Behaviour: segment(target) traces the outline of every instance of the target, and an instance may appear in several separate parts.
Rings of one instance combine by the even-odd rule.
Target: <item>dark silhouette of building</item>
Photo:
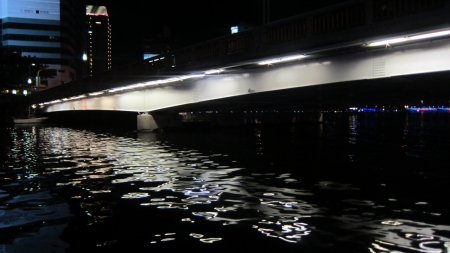
[[[111,24],[110,26],[107,10],[105,6],[95,6],[89,5],[86,7],[87,23],[88,27],[87,46],[87,52],[86,59],[88,63],[88,74],[91,76],[103,72],[107,71],[112,68],[111,49]]]
[[[46,65],[46,71],[39,72],[39,78],[34,78],[34,83],[40,86],[53,87],[63,83],[70,82],[81,76],[82,68],[83,64],[82,57],[85,48],[84,44],[85,40],[85,11],[86,5],[84,0],[60,0],[48,1],[26,0],[0,0],[1,38],[2,46],[17,52],[21,52],[22,56],[36,57],[37,64]]]
[[[143,48],[144,58],[147,58],[156,55],[167,53],[179,47],[177,40],[171,33],[171,30],[169,26],[163,26],[163,34],[159,33],[155,35],[148,34],[144,36],[143,41]]]

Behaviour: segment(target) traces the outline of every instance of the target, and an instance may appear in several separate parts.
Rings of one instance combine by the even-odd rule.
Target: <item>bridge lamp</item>
[[[282,57],[284,58],[273,59],[265,61],[264,61],[257,63],[260,65],[267,65],[275,63],[284,62],[295,60],[301,59],[306,57],[306,55],[292,55],[294,56]]]
[[[124,90],[128,88],[121,87],[123,88],[117,88],[109,90],[107,91],[111,93]]]
[[[170,78],[163,81],[166,83],[168,83],[180,81],[183,79],[177,78]]]
[[[198,78],[203,77],[206,75],[204,74],[192,74],[194,75],[189,75],[178,77],[182,80],[193,78]]]
[[[211,70],[205,71],[205,74],[217,74],[223,71],[223,69],[215,69]]]
[[[429,33],[420,35],[412,36],[408,39],[413,40],[424,39],[438,37],[443,36],[450,35],[450,30],[446,30],[448,31],[444,31]]]
[[[411,40],[416,40],[432,38],[439,37],[443,36],[450,35],[450,30],[446,30],[446,31],[435,32],[418,35],[413,36],[409,37],[405,37],[392,39],[381,41],[367,44],[369,45],[367,46],[376,46],[387,45],[392,44],[399,43]]]
[[[158,82],[156,81],[152,81],[144,83],[144,86],[149,86],[158,84]]]
[[[102,94],[105,92],[92,92],[94,93],[89,93],[90,96],[97,96]]]
[[[80,96],[75,96],[68,98],[63,98],[62,101],[67,101],[79,99],[84,98],[87,96],[85,95],[78,95]],[[61,100],[54,100],[56,101],[52,101],[55,102],[61,102]]]
[[[282,60],[280,59],[271,59],[273,60],[269,60],[257,63],[260,65],[267,65],[280,62]]]
[[[408,40],[408,38],[404,37],[403,38],[399,38],[387,40],[371,43],[367,44],[370,46],[375,46],[388,45],[398,43],[400,43]]]

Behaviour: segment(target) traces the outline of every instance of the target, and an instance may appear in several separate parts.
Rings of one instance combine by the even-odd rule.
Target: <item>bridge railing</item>
[[[345,29],[351,27],[364,25],[366,20],[365,19],[365,7],[363,3],[354,5],[335,11],[331,11],[322,15],[318,15],[313,18],[313,34],[319,34],[337,30],[341,29]]]
[[[179,72],[199,71],[222,66],[226,64],[249,58],[259,58],[291,53],[296,50],[305,50],[321,43],[342,43],[342,36],[360,39],[367,35],[368,31],[373,34],[389,25],[390,32],[401,32],[404,27],[400,25],[394,29],[392,23],[382,23],[396,18],[400,23],[408,22],[410,28],[413,24],[418,28],[423,25],[424,15],[433,15],[433,22],[426,25],[442,24],[444,19],[448,24],[450,22],[448,13],[450,6],[447,0],[352,0],[341,4],[277,21],[261,26],[207,41],[150,58],[84,79],[69,83],[35,94],[35,102],[46,101],[60,97],[80,94],[92,91],[117,87],[139,81],[155,78],[162,73],[168,74]]]
[[[445,0],[388,0],[390,1],[382,0],[373,0],[373,17],[375,21],[390,19],[419,12],[441,8],[445,8]]]

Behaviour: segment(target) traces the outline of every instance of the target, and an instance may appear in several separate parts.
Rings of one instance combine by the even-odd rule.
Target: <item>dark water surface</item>
[[[450,252],[450,192],[450,113],[407,113],[325,114],[325,124],[264,125],[217,129],[202,128],[139,134],[132,129],[108,127],[71,127],[51,125],[1,126],[0,209],[0,252],[143,252],[178,251],[245,252],[249,251],[268,252]]]

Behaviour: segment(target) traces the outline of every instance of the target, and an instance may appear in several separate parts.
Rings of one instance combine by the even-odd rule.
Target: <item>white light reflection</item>
[[[205,243],[212,243],[222,240],[222,238],[203,238],[199,240],[202,242]]]

